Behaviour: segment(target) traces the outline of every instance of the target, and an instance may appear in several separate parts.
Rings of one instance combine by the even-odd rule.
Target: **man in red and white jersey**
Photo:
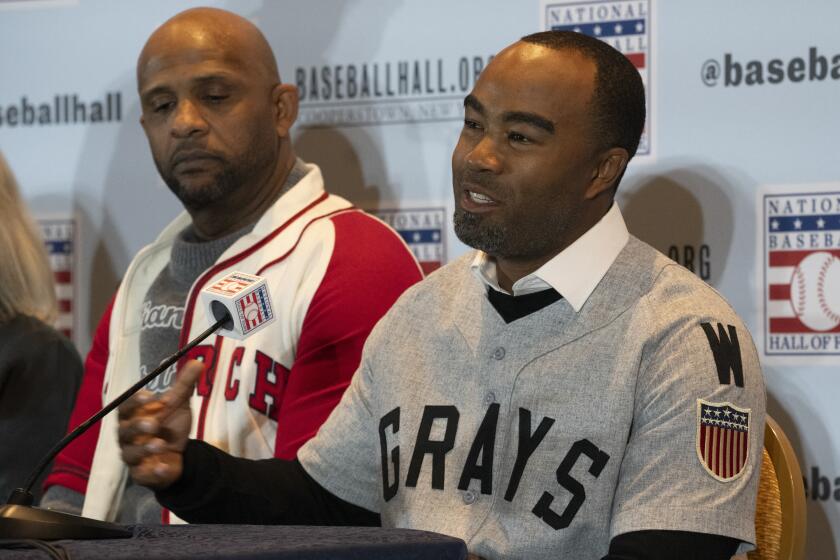
[[[289,134],[297,115],[298,95],[294,86],[281,83],[273,53],[261,32],[247,20],[223,10],[201,8],[179,13],[152,33],[138,60],[137,77],[144,127],[158,171],[186,210],[133,259],[97,330],[71,425],[77,425],[210,325],[196,301],[202,288],[235,270],[266,277],[277,321],[242,342],[216,336],[193,350],[190,357],[202,360],[207,369],[191,402],[195,416],[192,435],[240,457],[293,459],[299,447],[313,436],[338,402],[360,360],[362,346],[372,327],[403,291],[422,277],[419,267],[402,239],[382,222],[354,208],[347,200],[326,193],[320,169],[295,157]],[[47,491],[42,506],[79,512],[86,516],[129,523],[153,523],[169,519],[149,490],[129,482],[116,439],[116,418],[112,415],[60,454],[46,483]],[[173,381],[174,366],[149,385],[151,392],[164,392]]]

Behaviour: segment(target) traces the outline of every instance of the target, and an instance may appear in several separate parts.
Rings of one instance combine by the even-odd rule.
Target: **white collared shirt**
[[[572,306],[576,312],[580,310],[628,241],[629,233],[618,205],[614,202],[610,209],[601,220],[570,245],[534,272],[516,281],[512,287],[512,295],[517,296],[553,288],[563,296]],[[504,293],[509,293],[498,286],[496,259],[479,250],[471,265],[472,272],[488,286]]]

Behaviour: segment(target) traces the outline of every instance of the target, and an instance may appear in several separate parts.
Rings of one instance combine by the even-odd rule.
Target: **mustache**
[[[472,185],[481,187],[489,192],[488,194],[501,191],[500,187],[493,177],[488,174],[474,171],[464,170],[458,177],[457,181],[459,186]]]
[[[198,159],[207,159],[224,160],[221,156],[211,151],[205,149],[199,148],[186,147],[177,150],[170,159],[170,164],[173,166],[183,162]]]

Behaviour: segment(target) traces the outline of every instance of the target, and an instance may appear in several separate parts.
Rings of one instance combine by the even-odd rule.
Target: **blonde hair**
[[[53,273],[50,266],[44,244],[33,221],[20,196],[16,180],[4,158],[0,155],[0,323],[5,322],[21,314],[35,317],[51,325],[57,315],[57,304]]]

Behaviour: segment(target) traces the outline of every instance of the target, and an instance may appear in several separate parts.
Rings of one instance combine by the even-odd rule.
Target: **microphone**
[[[240,340],[262,329],[275,320],[265,279],[255,275],[233,271],[202,290],[199,295],[208,317],[215,322],[210,327],[165,360],[154,370],[145,376],[60,440],[45,456],[37,466],[22,488],[15,489],[8,499],[6,505],[0,506],[0,538],[11,539],[37,539],[41,540],[123,538],[132,536],[132,532],[117,524],[32,506],[34,499],[30,489],[45,469],[66,446],[173,364],[180,360],[190,350],[215,332],[219,335]]]
[[[265,279],[261,277],[241,272],[232,272],[200,292],[200,300],[205,308],[207,316],[218,320],[225,316],[229,318],[218,332],[219,335],[239,340],[251,335],[262,329],[275,320]]]

